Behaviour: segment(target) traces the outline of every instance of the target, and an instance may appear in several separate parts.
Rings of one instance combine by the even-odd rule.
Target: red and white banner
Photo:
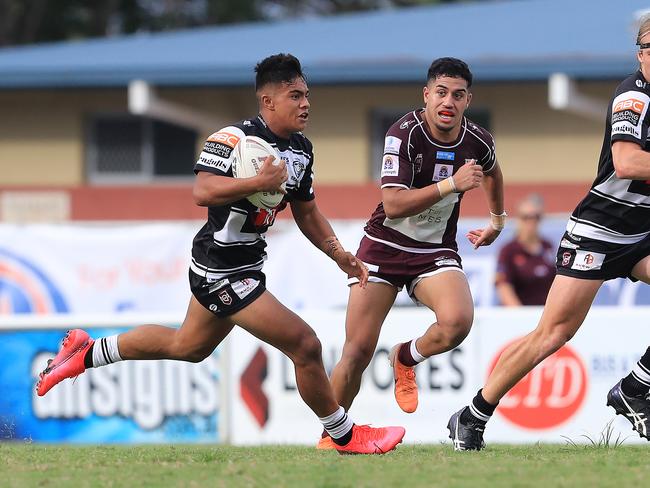
[[[183,313],[189,300],[188,272],[192,239],[200,224],[191,223],[120,225],[0,225],[0,315],[22,314],[75,313],[121,313],[126,312]]]

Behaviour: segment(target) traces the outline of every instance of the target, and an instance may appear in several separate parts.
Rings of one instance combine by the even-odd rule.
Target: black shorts
[[[265,290],[265,276],[263,272],[254,270],[240,273],[217,280],[206,278],[197,274],[190,269],[189,278],[191,291],[195,298],[207,309],[220,318],[227,317],[241,310],[257,299]]]
[[[639,281],[631,275],[632,269],[637,263],[650,254],[650,235],[635,244],[619,244],[606,242],[575,235],[565,232],[559,246],[556,260],[557,274],[583,279],[602,280],[609,280],[617,278],[627,278],[633,281]]]
[[[369,282],[382,282],[395,286],[399,291],[405,286],[409,295],[415,300],[414,291],[416,286],[422,279],[431,276],[450,270],[463,272],[460,256],[454,250],[446,249],[429,253],[414,253],[400,250],[372,240],[367,237],[363,237],[356,255],[369,268]],[[358,283],[358,278],[349,278],[348,284]]]

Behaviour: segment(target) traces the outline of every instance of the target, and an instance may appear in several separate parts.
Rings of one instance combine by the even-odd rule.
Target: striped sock
[[[319,419],[323,425],[324,428],[331,437],[334,442],[339,445],[344,445],[348,443],[352,436],[352,428],[354,424],[345,411],[344,408],[339,406],[339,407],[335,412],[328,416]]]
[[[650,346],[646,351],[646,352],[636,364],[630,374],[622,380],[621,387],[624,394],[630,397],[646,396],[650,390]]]
[[[462,422],[466,422],[470,420],[476,423],[485,424],[491,417],[497,405],[493,405],[487,402],[482,395],[482,389],[479,390],[467,409],[464,410],[460,418]]]
[[[98,367],[117,362],[122,360],[118,348],[118,334],[104,338],[98,339],[93,345],[91,351],[88,352],[85,358],[86,367]],[[89,358],[92,361],[89,365]]]
[[[416,339],[415,339],[401,345],[401,346],[398,352],[398,358],[401,363],[406,366],[412,367],[427,359],[418,352],[416,345]]]

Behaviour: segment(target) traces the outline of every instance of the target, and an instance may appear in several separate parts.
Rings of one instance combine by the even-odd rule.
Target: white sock
[[[122,361],[118,348],[118,335],[114,335],[108,337],[99,339],[94,343],[93,348],[92,362],[94,367],[102,366],[120,361]]]
[[[416,339],[411,340],[410,349],[410,353],[413,360],[418,362],[418,363],[422,362],[427,359],[419,353],[416,346]]]
[[[332,414],[319,419],[323,425],[324,428],[331,437],[335,439],[339,439],[349,433],[353,426],[353,422],[348,416],[343,407],[339,406],[339,408]]]

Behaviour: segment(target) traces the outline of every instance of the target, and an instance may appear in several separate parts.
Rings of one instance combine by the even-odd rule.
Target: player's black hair
[[[467,64],[463,61],[459,59],[450,57],[443,57],[433,61],[429,68],[427,75],[427,83],[433,79],[443,76],[455,77],[464,79],[467,82],[468,88],[472,86],[473,76]]]
[[[270,83],[289,83],[299,77],[305,79],[300,62],[296,57],[290,54],[286,54],[280,53],[266,58],[259,62],[255,67],[256,78],[255,79],[255,87],[256,91]]]

